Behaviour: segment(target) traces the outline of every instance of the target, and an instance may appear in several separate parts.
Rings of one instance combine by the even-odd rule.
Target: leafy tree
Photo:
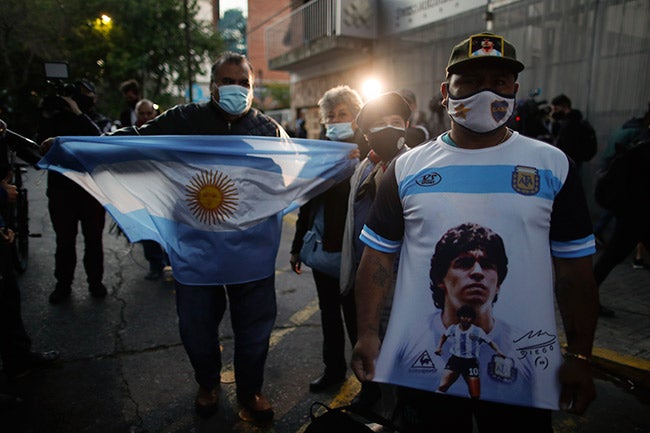
[[[230,9],[225,11],[223,17],[219,21],[219,27],[225,46],[227,50],[247,55],[247,41],[246,37],[247,31],[247,21],[241,9]]]
[[[183,1],[170,0],[4,0],[0,18],[0,116],[7,119],[13,128],[26,133],[34,124],[35,105],[46,90],[43,68],[43,61],[65,60],[69,63],[70,81],[86,77],[97,85],[99,96],[99,110],[111,117],[116,117],[122,107],[122,96],[119,91],[119,83],[128,78],[136,78],[144,87],[146,95],[164,106],[174,102],[171,90],[175,87],[188,87],[188,56],[193,76],[201,71],[202,65],[216,56],[222,46],[221,39],[211,24],[198,21],[196,17],[198,10],[197,0],[187,0],[190,41],[189,54],[185,37],[185,17]],[[98,18],[103,14],[111,16],[111,23],[103,23]]]

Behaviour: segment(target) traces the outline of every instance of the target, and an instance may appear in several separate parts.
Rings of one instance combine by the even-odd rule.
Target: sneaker
[[[220,390],[219,385],[217,385],[211,389],[200,386],[195,401],[195,408],[197,413],[202,417],[206,418],[215,414],[218,410]]]
[[[273,420],[274,412],[270,403],[267,398],[257,391],[256,393],[238,394],[237,398],[242,407],[248,412],[253,421],[264,424],[269,423]]]
[[[171,266],[166,266],[163,268],[164,280],[166,282],[173,282],[174,280],[173,271]]]
[[[99,283],[93,283],[89,285],[89,291],[91,295],[92,296],[96,298],[103,298],[107,295],[107,290],[105,286],[101,282]]]
[[[52,304],[57,304],[61,303],[69,298],[71,294],[71,288],[69,285],[65,285],[57,283],[53,292],[49,296],[49,302]]]
[[[650,266],[644,262],[643,258],[637,259],[636,257],[633,261],[633,266],[632,264],[633,269],[639,270],[642,269],[650,269]]]

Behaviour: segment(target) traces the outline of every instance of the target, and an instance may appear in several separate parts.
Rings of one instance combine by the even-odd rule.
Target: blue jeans
[[[203,286],[188,286],[176,282],[176,295],[180,334],[184,346],[195,372],[195,378],[200,387],[211,388],[220,383],[220,372],[222,365],[219,336],[219,326],[229,300],[232,329],[234,334],[234,367],[238,396],[261,391],[263,381],[265,361],[268,353],[270,336],[273,328],[277,312],[274,279],[274,275],[264,279],[242,284]]]

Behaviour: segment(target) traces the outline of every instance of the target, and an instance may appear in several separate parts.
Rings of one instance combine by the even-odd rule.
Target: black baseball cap
[[[485,61],[501,63],[508,68],[515,74],[521,72],[524,68],[524,64],[517,60],[515,47],[502,36],[487,32],[472,35],[455,46],[452,50],[447,67],[447,73],[455,73],[461,66]]]
[[[356,118],[356,123],[361,130],[367,132],[371,124],[379,118],[389,115],[395,114],[401,116],[406,122],[411,114],[411,110],[405,99],[398,92],[388,92],[366,102],[359,112]]]

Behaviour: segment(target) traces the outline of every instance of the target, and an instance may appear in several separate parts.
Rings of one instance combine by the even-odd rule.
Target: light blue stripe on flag
[[[132,242],[149,239],[159,242],[169,254],[175,277],[183,284],[198,285],[242,283],[272,275],[280,236],[281,216],[288,209],[293,209],[351,174],[357,161],[347,158],[355,144],[314,140],[243,136],[107,136],[103,137],[59,137],[38,166],[62,173],[82,186],[103,204]]]

